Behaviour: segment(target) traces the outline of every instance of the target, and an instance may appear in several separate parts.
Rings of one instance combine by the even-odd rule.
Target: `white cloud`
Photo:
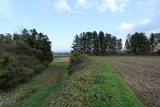
[[[127,4],[128,0],[120,0],[119,9],[119,11],[124,12],[125,10],[126,2]]]
[[[151,19],[147,18],[148,19],[144,19],[144,20],[139,22],[135,24],[129,24],[124,22],[122,23],[117,27],[121,32],[122,34],[122,32],[125,33],[140,32],[147,32],[145,33],[150,32],[155,31],[153,32],[158,31],[160,30],[158,29],[152,29],[151,31],[151,29],[147,31],[144,29],[148,28],[149,24],[151,24]]]
[[[80,8],[78,7],[90,8],[94,6],[98,5],[99,2],[98,1],[84,0],[77,0],[76,4],[75,2],[75,7]]]
[[[101,12],[105,12],[108,8],[109,9],[113,12],[117,10],[117,6],[115,2],[115,0],[103,0],[102,5],[97,9]]]
[[[10,0],[0,0],[0,14],[8,16],[11,16],[12,15],[11,2]]]
[[[150,0],[151,4],[153,7],[153,13],[152,11],[153,16],[149,18],[144,20],[139,24],[138,24],[134,27],[133,32],[137,31],[138,32],[144,32],[148,33],[148,34],[152,32],[153,33],[155,33],[160,32],[160,23],[159,22],[160,16],[159,12],[160,8],[159,6],[160,2],[159,0]]]
[[[140,32],[145,32],[146,34],[155,33],[159,33],[160,31],[160,24],[156,23],[158,22],[154,20],[156,18],[150,18],[152,19],[147,18],[149,19],[144,19],[144,20],[138,23],[134,24],[122,23],[117,27],[120,31],[121,33],[125,33],[125,34],[129,33]]]
[[[109,10],[110,11],[114,12],[118,11],[120,12],[124,12],[125,10],[126,5],[129,0],[98,0],[100,1],[92,0],[77,0],[74,2],[72,3],[75,4],[71,6],[75,6],[71,8],[68,3],[67,0],[56,0],[54,3],[54,7],[56,10],[63,11],[74,11],[71,9],[78,9],[82,7],[85,8],[89,8],[93,7],[97,9],[98,9],[99,12],[104,12]]]
[[[89,3],[85,0],[77,0],[78,4],[78,5],[83,6],[85,6]]]
[[[58,1],[54,2],[54,8],[59,11],[72,11],[71,7],[69,5],[66,0],[56,0]]]
[[[102,0],[101,4],[98,8],[98,9],[100,12],[104,12],[108,10],[112,10],[110,11],[114,12],[118,11],[123,12],[127,2],[129,1],[127,0]]]
[[[139,24],[143,25],[146,24],[150,22],[150,19],[146,19],[144,20]]]
[[[122,31],[128,32],[132,30],[134,26],[134,24],[130,24],[123,22],[125,23],[120,23],[122,24],[118,26],[118,29]]]
[[[140,24],[136,24],[136,25],[133,30],[133,32],[145,32],[149,34],[150,33],[155,33],[160,32],[160,24],[156,21],[160,19],[156,19],[159,17],[154,17],[150,19],[147,19],[143,20]]]

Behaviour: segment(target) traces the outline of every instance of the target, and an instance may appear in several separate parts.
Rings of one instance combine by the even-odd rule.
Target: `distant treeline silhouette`
[[[125,44],[125,46],[123,50],[122,47],[122,39],[120,39],[113,35],[106,33],[106,34],[101,31],[98,33],[95,31],[91,32],[84,32],[79,34],[81,35],[76,35],[73,44],[72,49],[73,49],[72,51],[78,52],[83,54],[96,55],[160,55],[160,33],[152,33],[148,39],[145,33],[140,33],[128,34]]]

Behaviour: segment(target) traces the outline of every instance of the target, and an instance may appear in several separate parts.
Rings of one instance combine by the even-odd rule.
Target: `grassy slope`
[[[99,62],[87,56],[80,56],[76,58],[73,57],[73,63],[71,63],[71,67],[70,69],[74,72],[61,92],[56,98],[55,100],[57,103],[52,106],[65,107],[76,107],[74,106],[80,107],[84,106],[89,107],[143,107],[144,105],[137,99],[136,95],[125,83],[120,75],[110,66],[103,62]]]
[[[122,78],[112,67],[103,62],[99,62],[98,61],[97,66],[99,66],[98,70],[98,74],[106,78],[106,82],[103,84],[94,84],[94,86],[96,89],[100,89],[105,91],[111,94],[113,98],[110,99],[110,101],[104,102],[100,100],[97,99],[92,105],[92,107],[96,107],[100,105],[100,106],[117,107],[143,107],[144,105],[137,99],[136,94],[126,85],[128,84],[125,84]]]
[[[42,85],[32,84],[32,81],[36,80],[41,79],[41,76],[42,78],[44,74],[45,75],[47,76],[46,72],[44,72],[39,75],[38,75],[35,77],[29,82],[25,84],[19,86],[18,88],[29,89],[35,90],[35,92],[28,96],[24,99],[21,102],[21,100],[17,103],[13,105],[14,104],[9,104],[4,106],[7,107],[5,106],[11,107],[15,107],[13,106],[18,107],[16,106],[21,107],[40,107],[46,104],[52,99],[53,99],[54,94],[61,88],[64,83],[64,82],[68,77],[68,76],[67,72],[64,72],[63,75],[63,80],[59,83],[52,85]],[[54,67],[55,66],[67,67],[68,65],[68,63],[67,62],[63,63],[65,62],[53,62],[55,63],[51,63],[50,66]],[[53,72],[55,71],[50,71]]]

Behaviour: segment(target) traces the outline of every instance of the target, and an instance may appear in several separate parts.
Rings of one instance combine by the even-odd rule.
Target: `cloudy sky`
[[[114,34],[118,37],[123,39],[125,42],[125,38],[128,33],[139,32],[145,32],[148,34],[151,32],[160,32],[160,0],[0,0],[0,33],[4,33],[8,32],[12,33],[16,32],[17,33],[24,28],[30,29],[35,27],[39,31],[44,33],[48,35],[50,39],[53,43],[53,51],[69,51],[74,37],[74,35],[78,34],[82,32],[91,31],[102,31]]]

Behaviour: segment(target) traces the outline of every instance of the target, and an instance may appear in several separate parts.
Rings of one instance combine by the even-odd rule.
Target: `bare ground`
[[[45,72],[39,75],[38,76],[32,83],[32,84],[41,85],[52,85],[61,81],[62,77],[62,73],[64,72],[65,68],[65,66],[50,66]]]
[[[109,57],[105,56],[107,57],[98,57],[98,59],[105,61],[117,69],[124,79],[128,84],[137,94],[137,95],[140,99],[146,106],[147,107],[160,107],[160,57],[133,57],[121,56]]]
[[[32,83],[32,84],[43,85],[52,85],[61,81],[63,72],[65,71],[66,67],[67,66],[56,65],[56,66],[54,65],[52,66],[50,66],[45,72],[44,70],[44,74],[43,72],[42,74],[38,75],[37,79],[35,79]],[[55,63],[69,62],[69,57],[67,56],[63,56],[61,57],[55,57],[54,61],[52,62]]]

